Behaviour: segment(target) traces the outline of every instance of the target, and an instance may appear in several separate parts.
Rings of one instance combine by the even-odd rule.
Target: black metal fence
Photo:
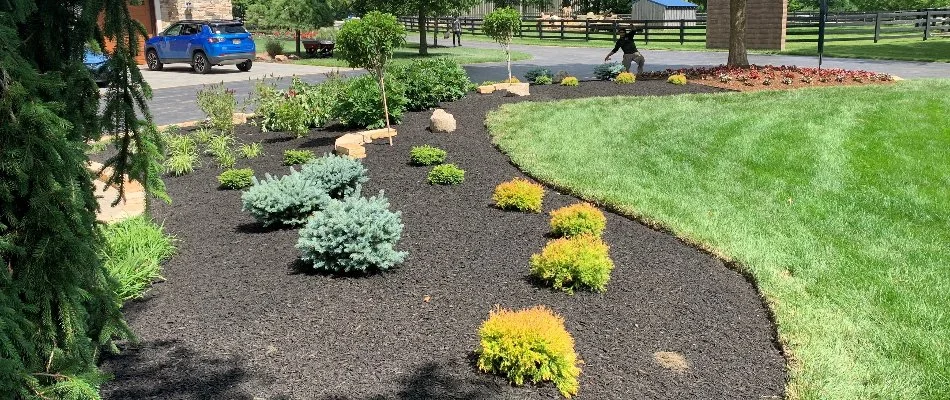
[[[699,14],[696,19],[682,20],[634,20],[625,15],[614,19],[590,19],[580,18],[542,19],[527,16],[522,19],[521,28],[518,37],[544,40],[583,41],[615,41],[620,28],[643,28],[641,39],[644,43],[704,43],[706,39],[706,14]],[[925,40],[941,36],[950,36],[950,8],[941,10],[864,13],[838,13],[829,15],[827,21],[826,42],[865,41],[872,40],[876,43],[883,40],[918,38]],[[787,20],[786,42],[817,42],[819,17],[816,13],[790,13]],[[427,29],[436,41],[451,26],[452,18],[430,18],[427,22]],[[481,17],[460,17],[461,25],[465,34],[484,35]],[[418,20],[414,17],[400,17],[400,21],[411,31],[419,31]]]

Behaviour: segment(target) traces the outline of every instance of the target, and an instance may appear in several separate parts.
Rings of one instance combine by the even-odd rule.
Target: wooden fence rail
[[[705,43],[706,23],[705,14],[696,19],[672,20],[634,20],[627,18],[608,20],[582,19],[540,19],[532,17],[523,17],[518,37],[547,40],[616,41],[619,28],[643,28],[639,41],[646,43]],[[830,14],[826,26],[826,42],[872,40],[876,43],[882,40],[917,38],[925,40],[938,36],[950,36],[950,8],[944,10]],[[817,14],[795,13],[788,16],[786,30],[787,42],[817,42],[819,19]],[[432,33],[434,43],[451,27],[452,18],[440,18],[427,20],[427,30]],[[461,17],[460,21],[464,33],[472,35],[484,35],[482,29],[483,19],[479,17]],[[411,31],[419,31],[418,20],[414,17],[399,17],[400,21]]]

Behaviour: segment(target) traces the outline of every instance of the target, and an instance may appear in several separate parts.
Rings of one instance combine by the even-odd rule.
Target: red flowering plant
[[[713,86],[734,88],[753,87],[758,85],[771,86],[773,82],[780,81],[786,86],[795,87],[814,85],[818,83],[827,84],[837,83],[842,84],[884,82],[889,82],[895,79],[890,75],[861,70],[825,69],[792,66],[752,65],[745,67],[737,67],[721,65],[716,67],[705,67],[674,69],[645,73],[638,77],[644,79],[665,79],[672,74],[682,74],[691,80],[704,81]]]

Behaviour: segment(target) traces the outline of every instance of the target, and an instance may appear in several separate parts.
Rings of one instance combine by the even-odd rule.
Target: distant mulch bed
[[[684,74],[690,82],[707,86],[736,91],[784,90],[810,87],[830,87],[893,83],[897,78],[891,75],[861,70],[823,69],[791,66],[751,65],[747,67],[730,67],[724,66],[658,71],[641,74],[638,78],[650,80],[666,80],[671,74]]]
[[[564,317],[583,361],[579,399],[780,398],[785,394],[786,365],[767,311],[752,284],[718,260],[668,235],[609,212],[605,237],[616,265],[606,293],[569,295],[536,285],[528,276],[528,259],[547,242],[548,215],[500,211],[490,205],[492,189],[499,183],[523,175],[492,144],[484,126],[485,114],[505,103],[616,95],[659,95],[718,91],[705,86],[644,82],[628,85],[584,81],[578,89],[555,86],[533,87],[529,98],[507,98],[500,95],[472,95],[443,107],[457,118],[459,130],[449,135],[427,132],[429,112],[407,113],[392,147],[382,143],[369,145],[365,164],[371,174],[364,195],[385,191],[394,209],[401,211],[405,229],[399,248],[409,252],[409,259],[393,272],[358,278],[301,273],[295,248],[296,229],[264,229],[240,209],[240,191],[218,191],[215,177],[220,171],[209,161],[192,175],[165,179],[174,204],[155,204],[152,215],[179,239],[179,253],[165,265],[165,282],[157,284],[144,300],[125,305],[126,316],[141,344],[125,346],[124,354],[104,359],[104,369],[117,377],[102,388],[106,399],[551,399],[560,397],[553,385],[514,387],[500,377],[479,373],[471,362],[479,325],[495,305],[516,309],[544,303]],[[239,161],[238,167],[253,167],[258,175],[287,173],[280,160],[285,149],[306,148],[328,153],[338,132],[316,131],[299,140],[280,134],[262,134],[251,126],[241,126],[237,134],[242,142],[263,141],[265,157]],[[448,150],[448,160],[467,170],[465,183],[455,187],[430,186],[425,180],[428,168],[407,166],[409,148],[426,143]],[[544,212],[577,202],[577,198],[549,191],[544,200]],[[656,354],[676,354],[677,368],[662,363]]]

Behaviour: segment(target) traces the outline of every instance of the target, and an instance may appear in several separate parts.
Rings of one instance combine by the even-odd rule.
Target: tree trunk
[[[389,143],[391,147],[393,145],[392,138],[388,131],[391,130],[390,120],[389,116],[388,105],[386,94],[384,74],[385,74],[385,70],[377,71],[379,81],[379,85],[381,90],[385,121],[387,131],[387,135],[389,135]]]
[[[730,0],[730,41],[727,65],[732,66],[749,66],[747,50],[745,46],[745,34],[747,18],[746,8],[747,0]]]
[[[506,56],[508,75],[508,82],[511,83],[512,81],[511,63],[510,48],[510,43],[506,45]]]
[[[428,55],[427,36],[426,38],[427,30],[427,21],[426,14],[424,10],[420,9],[418,18],[420,34],[419,39],[419,54],[424,56]]]
[[[301,55],[301,34],[300,29],[296,29],[295,32],[296,51],[295,53],[299,58]]]

